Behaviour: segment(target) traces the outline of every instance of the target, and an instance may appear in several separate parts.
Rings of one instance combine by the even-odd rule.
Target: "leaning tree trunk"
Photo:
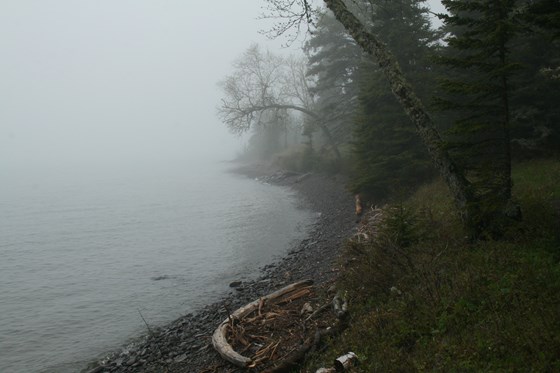
[[[331,133],[326,124],[324,124],[320,119],[317,123],[319,127],[327,139],[327,140],[329,144],[332,148],[335,154],[335,155],[340,162],[341,158],[341,155],[337,145]]]
[[[455,203],[459,210],[464,223],[470,228],[474,225],[472,219],[476,219],[474,211],[470,211],[474,205],[474,196],[471,185],[464,175],[458,168],[445,148],[443,141],[431,118],[403,74],[396,59],[384,43],[379,40],[377,36],[367,31],[363,24],[349,11],[342,0],[324,0],[325,3],[357,43],[369,54],[374,56],[382,70],[388,79],[392,91],[415,126],[437,168],[445,180],[454,198]]]

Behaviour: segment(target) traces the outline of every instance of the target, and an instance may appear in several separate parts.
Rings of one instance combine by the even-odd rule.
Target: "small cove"
[[[257,272],[258,268],[285,254],[293,243],[305,237],[307,228],[313,220],[313,213],[297,207],[297,197],[288,189],[264,184],[227,172],[228,164],[197,165],[178,162],[164,164],[79,168],[2,171],[4,183],[0,199],[3,215],[0,224],[0,316],[0,370],[4,372],[72,372],[82,368],[84,362],[120,346],[129,339],[146,331],[138,310],[151,325],[160,325],[203,306],[228,291],[229,282]]]

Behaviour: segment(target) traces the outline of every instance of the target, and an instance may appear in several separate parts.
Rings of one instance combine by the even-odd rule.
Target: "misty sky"
[[[269,48],[280,46],[280,41],[270,42],[257,32],[271,22],[257,20],[263,2],[256,0],[224,0],[202,1],[172,0],[0,0],[0,164],[14,165],[23,162],[49,162],[122,159],[127,160],[162,159],[183,159],[203,156],[222,148],[219,157],[231,158],[238,143],[214,115],[221,95],[216,83],[228,74],[231,62],[254,41]]]

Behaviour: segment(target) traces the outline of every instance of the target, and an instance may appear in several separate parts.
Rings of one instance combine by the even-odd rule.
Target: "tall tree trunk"
[[[511,123],[509,97],[509,86],[508,77],[504,74],[501,79],[502,91],[503,121],[502,119],[503,143],[503,147],[504,159],[500,176],[501,187],[500,194],[501,200],[500,213],[509,219],[522,220],[521,208],[512,199],[511,154],[511,137],[510,133]],[[506,52],[506,41],[504,40],[500,49],[499,55],[501,66],[505,67],[507,63]]]
[[[415,126],[429,152],[434,163],[446,182],[454,198],[455,203],[459,210],[463,221],[469,228],[473,228],[477,213],[472,210],[476,207],[474,194],[470,183],[456,165],[445,148],[444,143],[432,120],[421,102],[406,79],[393,55],[388,49],[385,44],[380,41],[377,36],[367,31],[365,27],[347,8],[342,0],[324,0],[325,3],[354,39],[367,53],[375,57],[379,65],[389,81],[392,91]]]
[[[320,119],[317,123],[323,133],[327,139],[328,142],[335,154],[336,158],[340,161],[341,159],[341,155],[337,145],[330,131],[326,125]]]

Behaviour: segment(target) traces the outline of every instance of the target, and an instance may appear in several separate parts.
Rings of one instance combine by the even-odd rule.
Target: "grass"
[[[319,366],[331,366],[334,358],[349,351],[356,352],[361,362],[357,372],[404,372],[425,371],[448,372],[537,372],[560,371],[560,162],[555,160],[539,160],[516,165],[513,171],[515,197],[522,207],[524,220],[510,228],[504,240],[470,243],[465,237],[445,185],[439,181],[421,188],[405,202],[386,208],[379,235],[373,242],[365,243],[348,242],[342,271],[338,285],[350,299],[352,318],[348,330],[330,342],[322,352],[312,355],[303,371],[314,372]]]

